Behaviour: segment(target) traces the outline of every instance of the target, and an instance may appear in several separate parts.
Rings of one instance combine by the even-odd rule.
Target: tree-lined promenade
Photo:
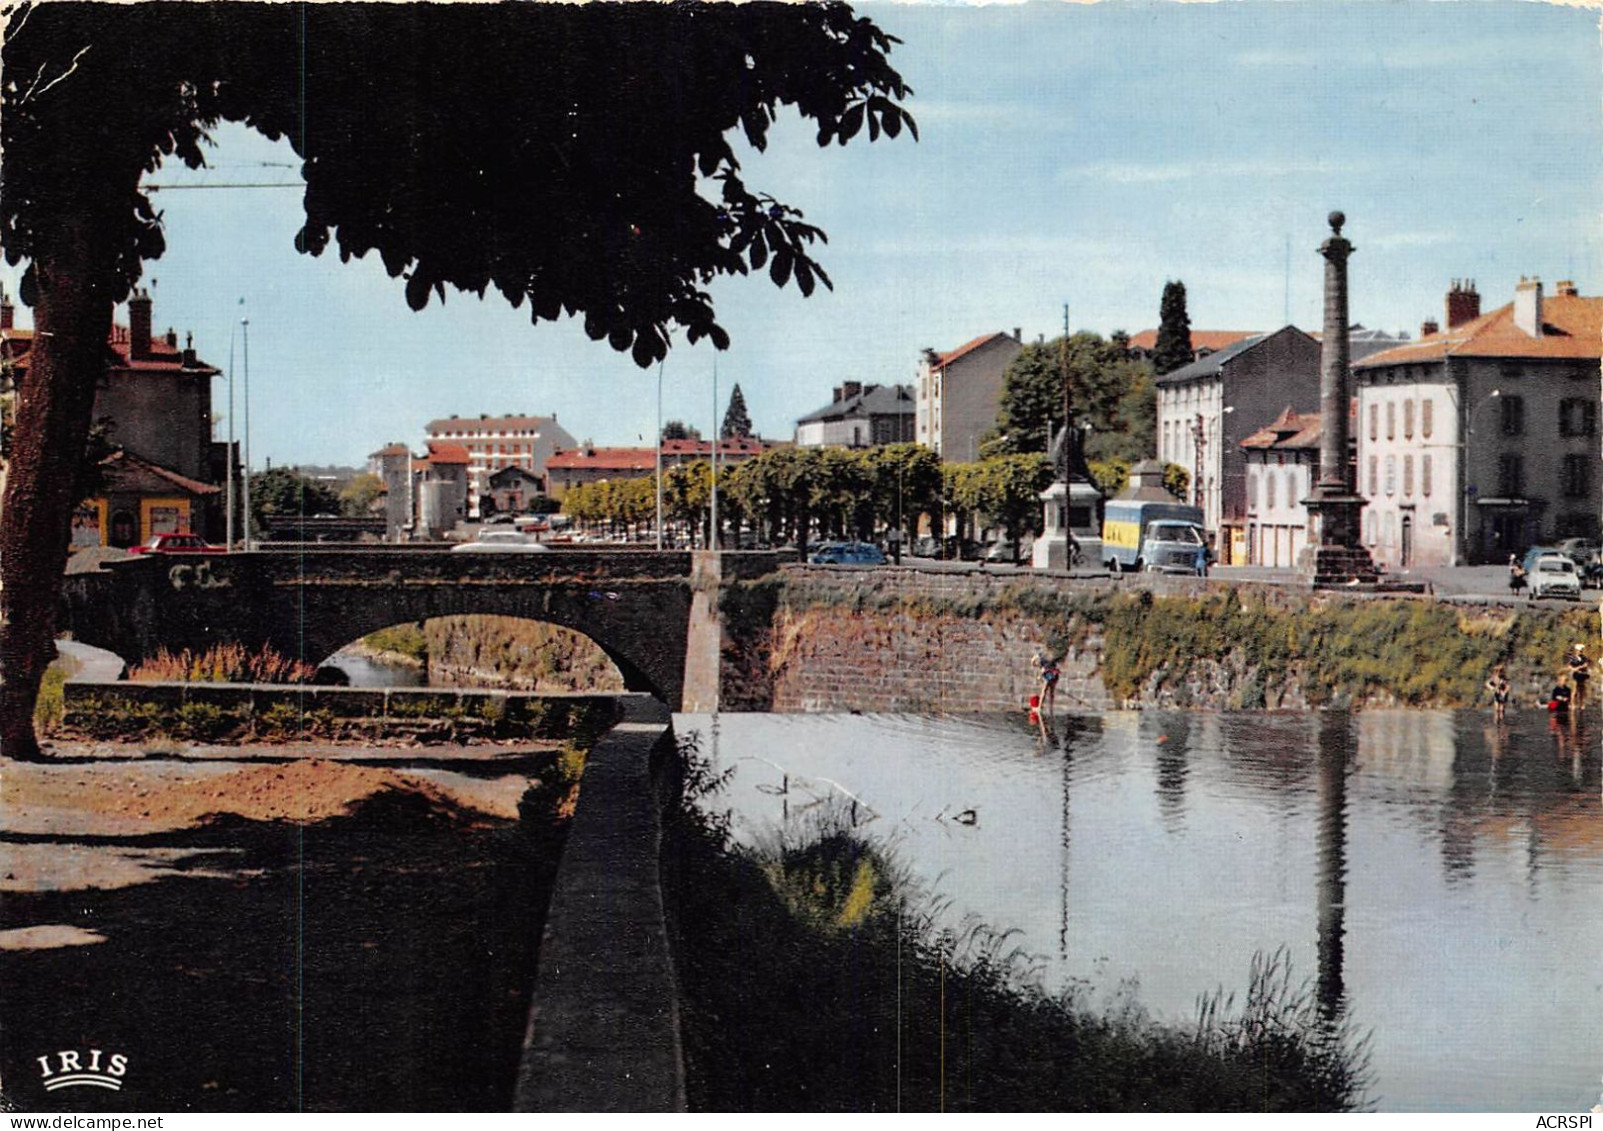
[[[943,464],[930,449],[906,442],[861,451],[838,448],[779,448],[718,470],[718,544],[727,546],[744,529],[768,546],[793,543],[803,549],[816,538],[911,542],[921,530],[955,530],[960,537],[973,538],[982,530],[996,530],[1008,541],[1022,547],[1041,527],[1040,493],[1053,481],[1054,469],[1041,450],[995,455],[975,462]],[[654,523],[657,503],[656,479],[649,476],[574,486],[563,496],[562,511],[582,523],[620,533]],[[711,464],[699,462],[668,468],[662,482],[663,519],[689,530],[694,539],[705,544],[713,480]],[[1090,462],[1091,472],[1104,493],[1115,494],[1127,483],[1130,461],[1116,458]],[[1182,498],[1185,490],[1184,470],[1173,466],[1168,487]]]

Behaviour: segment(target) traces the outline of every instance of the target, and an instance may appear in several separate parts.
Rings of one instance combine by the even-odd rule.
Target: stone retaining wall
[[[1059,710],[1156,707],[1301,709],[1320,705],[1451,706],[1479,703],[1481,683],[1495,663],[1506,661],[1517,689],[1548,687],[1568,640],[1597,638],[1595,611],[1438,601],[1424,595],[1343,593],[1182,577],[1040,575],[998,571],[787,567],[766,595],[767,610],[748,596],[741,611],[750,647],[725,647],[725,687],[759,688],[740,701],[740,709],[974,712],[1021,711],[1038,686],[1035,651],[1062,655]],[[1153,617],[1132,616],[1120,593],[1135,598]],[[1452,670],[1439,678],[1427,669],[1452,657]],[[1176,641],[1201,639],[1195,652],[1175,652]],[[1198,618],[1184,621],[1186,601],[1200,602]],[[1104,682],[1105,670],[1117,673],[1117,695]],[[1240,605],[1221,607],[1233,591]]]

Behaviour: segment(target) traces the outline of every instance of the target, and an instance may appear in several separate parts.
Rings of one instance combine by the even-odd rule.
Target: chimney
[[[1515,288],[1514,311],[1514,320],[1517,327],[1529,337],[1542,337],[1542,316],[1543,286],[1538,278],[1527,279],[1523,276]]]
[[[129,323],[129,356],[134,359],[146,359],[151,356],[152,314],[152,302],[148,290],[141,288],[128,299]]]
[[[1422,337],[1427,337],[1436,334],[1440,331],[1440,324],[1434,319],[1427,319],[1422,323],[1420,332]]]
[[[1460,280],[1454,279],[1446,298],[1446,329],[1451,330],[1464,323],[1474,320],[1480,316],[1480,297],[1472,280]]]
[[[9,296],[0,288],[0,330],[9,330],[14,329],[14,307]]]
[[[1022,331],[1021,327],[1013,327],[1013,337],[1016,342],[1022,343]]]
[[[191,331],[186,336],[185,347],[182,354],[182,367],[187,368],[196,368],[198,363],[195,349],[193,347],[193,337]],[[168,345],[176,348],[176,334],[170,329],[168,333]]]
[[[1569,280],[1561,280],[1555,286],[1554,292],[1555,296],[1575,297],[1579,294],[1575,283]]]
[[[862,383],[858,381],[846,381],[841,385],[842,399],[849,399],[860,395],[862,391]]]
[[[833,389],[833,398],[832,403],[840,403],[843,399],[843,390],[841,386],[835,386]]]
[[[166,333],[165,338],[166,345],[170,349],[177,349],[177,336],[175,330],[170,326]]]

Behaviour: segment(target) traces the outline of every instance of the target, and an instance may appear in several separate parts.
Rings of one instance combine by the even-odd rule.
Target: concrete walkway
[[[672,741],[671,716],[660,703],[642,695],[625,699],[625,717],[587,756],[578,805],[568,834],[546,920],[514,1105],[516,1111],[684,1111],[686,1103],[676,984],[667,937],[659,873],[661,799],[652,771],[653,754],[659,744]]]

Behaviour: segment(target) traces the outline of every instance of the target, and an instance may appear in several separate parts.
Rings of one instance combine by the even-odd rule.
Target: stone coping
[[[624,718],[588,753],[577,806],[564,846],[539,949],[538,968],[514,1098],[515,1111],[683,1111],[687,1108],[676,980],[668,938],[660,879],[661,804],[659,759],[673,756],[672,718],[665,706],[646,696],[623,697]]]

